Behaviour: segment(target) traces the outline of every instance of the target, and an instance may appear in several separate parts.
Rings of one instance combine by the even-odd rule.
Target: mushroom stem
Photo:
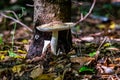
[[[56,55],[57,44],[58,38],[58,31],[53,31],[52,33],[51,44],[50,42],[51,48],[51,50],[54,55]]]
[[[47,48],[50,43],[50,41],[48,40],[44,40],[44,46],[42,52],[43,55],[44,53],[47,49]]]

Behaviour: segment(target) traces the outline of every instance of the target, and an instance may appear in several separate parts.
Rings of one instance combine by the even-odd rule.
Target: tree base
[[[41,56],[44,44],[44,40],[51,40],[51,33],[41,32],[36,29],[35,32],[35,34],[33,38],[33,41],[30,46],[28,51],[28,55],[25,57],[31,59],[37,56]],[[72,46],[72,42],[71,31],[69,30],[63,30],[65,31],[60,31],[58,36],[58,40],[57,53],[58,51],[58,50],[63,53],[67,53],[71,50]],[[49,51],[50,51],[51,50],[46,50]],[[51,52],[47,52],[49,53]]]

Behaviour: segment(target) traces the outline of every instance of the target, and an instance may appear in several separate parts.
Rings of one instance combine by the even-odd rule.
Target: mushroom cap
[[[56,22],[52,22],[50,23],[41,25],[41,26],[36,27],[39,31],[43,31],[47,32],[58,31],[70,29],[72,26],[73,28],[73,24],[75,23],[68,23]]]

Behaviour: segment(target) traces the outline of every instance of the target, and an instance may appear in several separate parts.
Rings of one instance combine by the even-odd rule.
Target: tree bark
[[[41,55],[44,44],[44,40],[50,40],[51,38],[51,33],[47,32],[42,32],[37,30],[36,27],[37,26],[41,26],[39,25],[49,23],[55,21],[70,22],[71,20],[71,0],[34,0],[34,34],[32,42],[29,48],[29,49],[28,53],[27,58],[32,58],[38,56],[40,56]],[[63,30],[65,31],[60,31],[59,34],[58,38],[58,42],[57,51],[58,49],[62,52],[68,53],[70,50],[72,46],[72,44],[71,31],[69,30]]]

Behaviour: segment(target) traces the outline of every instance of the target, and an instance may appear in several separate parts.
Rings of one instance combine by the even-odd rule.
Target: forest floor
[[[65,54],[64,53],[57,56],[53,56],[52,54],[47,54],[45,59],[41,61],[33,62],[30,63],[26,62],[25,56],[27,55],[27,51],[29,47],[31,41],[31,37],[33,36],[27,29],[23,27],[16,29],[14,37],[11,30],[3,30],[0,36],[0,79],[3,80],[120,80],[120,25],[111,29],[104,27],[102,28],[97,26],[101,26],[101,24],[98,25],[95,24],[85,25],[87,22],[85,21],[73,29],[72,30],[72,34],[73,48],[69,53]],[[108,24],[102,24],[102,25],[106,26]]]
[[[0,28],[0,80],[120,80],[120,20],[115,18],[113,20],[113,15],[111,18],[112,20],[109,20],[105,22],[104,21],[100,21],[101,17],[94,16],[90,15],[90,16],[78,25],[71,29],[72,35],[72,37],[73,47],[69,53],[64,53],[57,56],[52,55],[51,53],[45,55],[47,56],[42,60],[40,61],[32,61],[30,62],[26,60],[27,51],[28,51],[32,38],[33,34],[24,27],[19,26],[15,29],[16,26],[14,25],[12,30],[10,26],[15,23],[13,22],[15,21],[11,21],[6,24],[3,23],[8,20],[4,19],[2,23],[1,20],[1,16],[0,19],[0,25],[3,24]],[[96,15],[99,8],[99,3],[97,9],[93,9],[96,13]],[[103,13],[104,14],[104,11],[99,12],[102,14]],[[117,15],[115,14],[114,16],[119,16],[119,14]],[[104,10],[108,11],[108,8]],[[2,29],[5,27],[7,27],[6,29]],[[110,14],[106,14],[104,15],[109,15]],[[111,12],[112,14],[112,10],[110,10]],[[36,60],[37,58],[33,59]],[[77,13],[80,14],[80,12]],[[113,11],[114,13],[114,8]],[[2,28],[3,25],[4,27]]]

